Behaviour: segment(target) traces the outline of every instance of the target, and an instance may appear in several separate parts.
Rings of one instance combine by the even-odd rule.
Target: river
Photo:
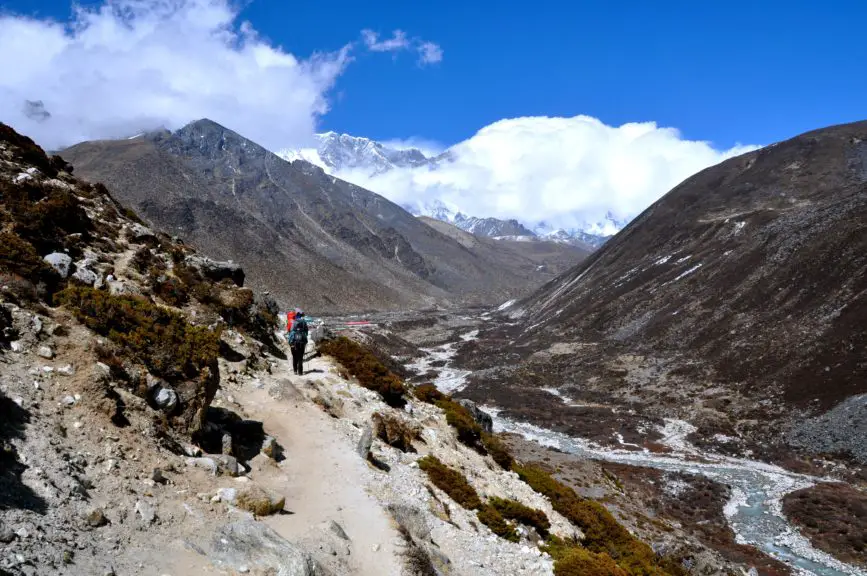
[[[702,451],[687,442],[686,437],[692,428],[688,422],[668,419],[662,431],[663,441],[673,452],[662,455],[644,451],[633,451],[603,447],[588,440],[559,433],[530,424],[503,418],[497,406],[483,406],[492,415],[495,431],[514,433],[534,442],[585,458],[701,475],[732,487],[732,496],[723,511],[739,543],[754,545],[771,556],[789,565],[798,574],[820,576],[867,576],[867,571],[844,563],[814,547],[782,514],[782,498],[790,492],[811,486],[826,479],[794,473],[777,466],[757,461],[729,457]],[[459,342],[423,349],[425,356],[409,365],[410,369],[424,373],[435,363],[444,363],[433,383],[443,392],[452,393],[464,387],[470,372],[450,366]],[[473,340],[479,332],[474,330],[461,335],[461,341]]]

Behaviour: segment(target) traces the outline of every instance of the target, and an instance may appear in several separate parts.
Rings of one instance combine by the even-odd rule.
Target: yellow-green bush
[[[434,456],[429,455],[418,461],[420,469],[424,471],[433,484],[444,492],[457,503],[468,510],[477,510],[482,507],[482,503],[475,489],[469,483],[463,474],[444,464]]]
[[[669,573],[660,567],[653,550],[645,543],[634,537],[626,528],[619,524],[607,509],[597,502],[580,497],[569,487],[554,478],[540,467],[515,465],[513,469],[521,479],[536,491],[548,497],[554,509],[583,531],[585,536],[583,544],[586,549],[597,554],[606,554],[615,560],[631,576],[662,576]],[[564,576],[572,572],[561,572]]]
[[[491,529],[494,534],[512,542],[516,542],[520,539],[513,525],[509,524],[499,510],[490,504],[486,504],[477,512],[477,519]]]
[[[550,526],[550,522],[545,513],[540,510],[529,507],[515,500],[498,498],[494,497],[488,501],[488,505],[495,509],[506,519],[511,520],[524,525],[535,528],[539,535],[543,538],[547,537]]]
[[[482,433],[481,438],[482,445],[487,452],[494,460],[498,464],[505,470],[511,470],[514,464],[514,459],[511,453],[505,444],[498,438],[492,434]]]
[[[426,383],[414,387],[412,391],[414,396],[421,401],[430,404],[434,404],[438,401],[446,398],[446,395],[439,391],[434,384]]]
[[[149,371],[170,381],[194,378],[206,367],[216,369],[215,365],[219,349],[219,332],[190,325],[183,316],[155,305],[142,298],[114,296],[102,291],[80,286],[71,286],[57,295],[58,303],[67,306],[81,322],[97,333],[107,337],[132,357],[147,367]]]
[[[357,379],[360,385],[378,393],[386,403],[393,407],[403,407],[406,403],[404,396],[406,390],[401,379],[393,373],[372,353],[360,344],[348,338],[342,336],[337,338],[318,343],[318,349],[324,354],[331,356],[344,367],[349,374]]]
[[[467,446],[478,449],[480,445],[482,430],[469,411],[465,407],[447,397],[436,402],[436,405],[442,409],[445,413],[448,424],[454,428],[457,433],[458,440]]]
[[[580,547],[571,547],[563,555],[555,560],[554,570],[555,576],[628,576],[627,572],[620,568],[611,557],[605,554],[597,554]]]

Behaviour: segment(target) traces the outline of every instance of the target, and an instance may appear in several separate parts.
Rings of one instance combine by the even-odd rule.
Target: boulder
[[[230,279],[237,286],[242,287],[245,279],[245,274],[242,268],[237,264],[231,261],[218,261],[196,254],[191,254],[184,259],[187,266],[196,270],[205,277],[214,281],[218,282],[224,279]]]
[[[75,272],[72,274],[72,278],[78,281],[83,284],[90,286],[94,286],[99,278],[99,276],[93,271],[87,268],[81,267],[77,267]]]
[[[238,461],[234,456],[228,455],[220,455],[214,457],[214,461],[216,462],[217,470],[220,474],[234,477],[239,475],[241,470]]]
[[[373,431],[372,426],[369,424],[364,427],[360,440],[357,445],[357,452],[363,459],[367,459],[369,453],[372,445],[373,437]]]
[[[274,460],[278,460],[280,458],[282,450],[275,438],[267,435],[263,441],[261,453],[270,458]]]
[[[473,418],[486,433],[492,433],[493,429],[493,424],[492,417],[487,413],[478,408],[478,406],[472,401],[465,399],[456,399],[458,403],[469,411]]]
[[[153,394],[153,398],[156,405],[161,409],[167,412],[171,412],[178,405],[178,398],[177,394],[173,389],[166,387],[159,387],[161,388],[156,388]]]
[[[251,486],[238,490],[234,504],[238,507],[252,513],[257,516],[266,516],[279,513],[284,510],[285,502],[285,497],[269,492],[262,488],[257,486]]]
[[[55,252],[44,257],[44,261],[53,267],[58,274],[64,279],[69,276],[70,269],[72,262],[72,258],[68,255],[63,253]]]
[[[98,508],[93,508],[86,513],[85,519],[88,525],[95,528],[103,526],[108,524],[108,520],[102,510]]]
[[[47,346],[42,346],[38,349],[37,354],[41,357],[47,359],[52,359],[54,356],[54,352],[51,347]]]
[[[245,520],[224,526],[216,532],[212,540],[210,558],[218,568],[227,568],[237,571],[254,566],[264,573],[271,573],[283,576],[326,576],[326,572],[311,556],[296,545],[284,539],[265,524],[252,520]]]
[[[131,223],[129,226],[128,233],[129,237],[135,242],[142,243],[140,242],[156,241],[158,236],[149,228],[138,223]]]
[[[109,293],[114,296],[125,296],[138,297],[142,296],[141,289],[135,284],[130,282],[115,280],[107,281],[109,289]]]

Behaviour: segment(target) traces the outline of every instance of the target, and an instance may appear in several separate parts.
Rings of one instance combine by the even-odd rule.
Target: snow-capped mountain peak
[[[316,149],[282,150],[277,154],[285,159],[292,161],[300,159],[316,164],[331,172],[360,171],[369,176],[383,173],[393,169],[419,166],[428,162],[429,158],[416,148],[400,148],[390,147],[370,139],[330,131],[316,135],[317,145]]]

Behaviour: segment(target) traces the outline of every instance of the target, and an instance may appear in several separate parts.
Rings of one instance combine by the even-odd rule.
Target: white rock
[[[54,358],[54,352],[51,347],[47,346],[42,346],[38,349],[37,353],[39,356],[48,359]]]
[[[88,268],[78,267],[71,277],[86,285],[91,286],[95,285],[99,278],[97,274]]]
[[[178,400],[176,392],[170,388],[160,388],[155,392],[154,399],[155,403],[162,409],[166,411],[171,411],[177,406]]]
[[[191,467],[195,467],[204,469],[216,475],[218,469],[217,462],[213,458],[203,457],[197,458],[186,458],[186,464]]]
[[[43,366],[42,368],[42,372],[46,374],[50,374],[54,372],[54,368],[50,366]]]
[[[74,397],[70,395],[66,395],[62,400],[62,403],[67,406],[72,406],[74,405],[76,401]]]
[[[14,341],[10,343],[11,350],[16,353],[20,353],[23,352],[24,348],[24,344],[20,341]]]
[[[63,366],[57,370],[59,374],[61,374],[67,376],[72,376],[75,374],[75,370],[73,366],[70,364]]]
[[[147,524],[153,523],[156,517],[156,514],[153,507],[149,504],[140,500],[135,503],[135,512],[140,515],[143,521]]]
[[[217,502],[221,502],[220,501],[232,504],[236,502],[237,496],[237,489],[233,488],[220,488],[217,492],[215,497]]]
[[[83,427],[83,423],[81,421],[77,421],[73,423],[74,428],[79,429]]]
[[[39,334],[42,332],[43,326],[42,320],[37,316],[33,316],[31,323],[34,334]]]
[[[44,261],[54,268],[62,278],[67,278],[69,275],[69,270],[72,263],[71,257],[64,253],[54,252],[44,257]]]

